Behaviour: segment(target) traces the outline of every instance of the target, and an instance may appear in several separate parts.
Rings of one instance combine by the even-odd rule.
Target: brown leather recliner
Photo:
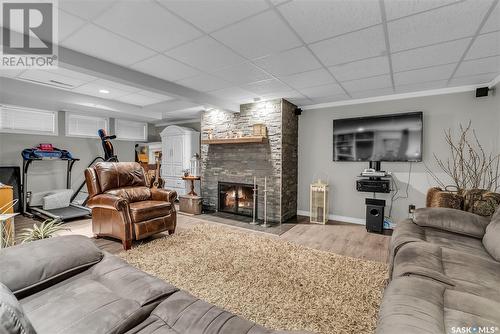
[[[170,234],[174,233],[176,226],[176,212],[174,202],[177,196],[176,192],[163,189],[151,189],[147,187],[144,169],[136,162],[101,162],[85,170],[85,175],[89,196],[87,204],[92,210],[92,223],[93,231],[97,237],[102,236],[114,237],[120,239],[125,250],[130,249],[133,240],[139,240],[160,232],[166,231]]]

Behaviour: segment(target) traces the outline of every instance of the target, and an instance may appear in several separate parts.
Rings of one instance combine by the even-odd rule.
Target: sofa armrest
[[[101,261],[103,254],[101,250],[87,237],[75,235],[63,236],[40,240],[22,244],[0,250],[0,282],[5,285],[19,298],[35,293],[79,273]]]
[[[429,227],[478,238],[482,238],[484,236],[486,228],[490,221],[490,219],[469,212],[447,208],[420,208],[415,211],[414,223],[422,227]]]
[[[172,190],[164,189],[160,189],[152,188],[151,191],[153,200],[164,201],[166,201],[172,203],[173,208],[174,207],[174,203],[177,197],[177,195],[176,191]]]
[[[100,194],[93,197],[88,200],[87,205],[90,208],[98,208],[109,209],[119,211],[121,211],[128,207],[128,201],[124,198],[113,195],[107,194]]]

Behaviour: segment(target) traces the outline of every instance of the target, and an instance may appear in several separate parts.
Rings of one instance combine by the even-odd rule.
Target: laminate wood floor
[[[387,262],[390,236],[368,233],[363,225],[353,224],[331,221],[324,225],[319,225],[306,223],[307,219],[300,216],[297,220],[299,223],[279,236],[257,231],[225,225],[230,228],[234,228],[249,233],[262,233],[269,237],[278,238],[302,245],[308,247],[352,257],[382,262]],[[70,234],[81,234],[89,237],[93,237],[90,219],[72,221],[65,224],[70,230],[60,232],[61,235]],[[187,229],[199,224],[218,224],[218,223],[201,219],[194,216],[187,216],[182,214],[178,214],[177,232]],[[113,239],[103,238],[94,239],[96,244],[103,250],[116,254],[123,250],[120,242]],[[22,216],[17,216],[15,220],[15,227],[17,235],[24,227],[30,227],[39,221]],[[155,238],[165,236],[165,234],[157,234]],[[150,242],[150,238],[140,242]],[[134,245],[140,244],[136,242]]]

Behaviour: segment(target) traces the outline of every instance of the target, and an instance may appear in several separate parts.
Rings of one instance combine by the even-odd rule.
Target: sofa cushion
[[[120,197],[126,199],[129,203],[144,201],[151,199],[151,191],[149,187],[143,186],[134,186],[132,187],[125,187],[106,191],[105,194],[108,194]]]
[[[0,333],[15,334],[36,334],[36,333],[27,317],[26,317],[22,308],[18,301],[10,290],[0,282]]]
[[[178,333],[193,334],[205,334],[209,333],[226,334],[259,334],[282,333],[270,330],[214,306],[195,297],[184,291],[179,291],[171,296],[160,304],[152,313],[148,319],[128,332],[127,334],[174,334]]]
[[[500,261],[500,205],[493,215],[490,224],[486,227],[486,232],[482,240],[485,248],[490,255],[498,261]]]
[[[108,334],[121,333],[135,326],[148,317],[152,310],[163,300],[178,289],[163,281],[155,278],[129,265],[117,257],[106,253],[102,261],[78,276],[58,284],[20,301],[38,334],[69,333],[104,333]]]
[[[497,327],[500,322],[500,314],[498,310],[500,306],[500,302],[491,299],[486,296],[479,296],[436,281],[418,277],[411,276],[395,278],[389,285],[385,291],[379,314],[379,318],[376,334],[416,334],[427,333],[438,334],[459,333],[455,330],[462,327],[469,328],[473,326],[490,327]]]
[[[130,203],[130,212],[132,221],[135,223],[148,220],[155,218],[169,215],[171,210],[171,203],[162,201],[151,201],[148,200],[139,202]]]
[[[0,281],[8,287],[18,298],[40,290],[48,286],[84,270],[101,261],[103,254],[88,237],[73,235],[71,236],[65,236],[35,241],[0,250]]]
[[[485,230],[489,223],[490,219],[488,218],[464,211],[447,208],[420,208],[415,211],[414,223],[422,227],[430,227],[446,231],[473,237],[480,238],[484,237]]]

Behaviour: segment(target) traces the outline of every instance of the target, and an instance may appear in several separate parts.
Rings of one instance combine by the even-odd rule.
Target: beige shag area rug
[[[121,257],[133,265],[180,288],[188,291],[197,297],[269,328],[285,330],[306,330],[319,333],[372,333],[375,328],[378,311],[387,275],[387,264],[353,258],[308,248],[275,238],[242,232],[230,228],[206,224],[164,238],[158,239],[121,253]]]

